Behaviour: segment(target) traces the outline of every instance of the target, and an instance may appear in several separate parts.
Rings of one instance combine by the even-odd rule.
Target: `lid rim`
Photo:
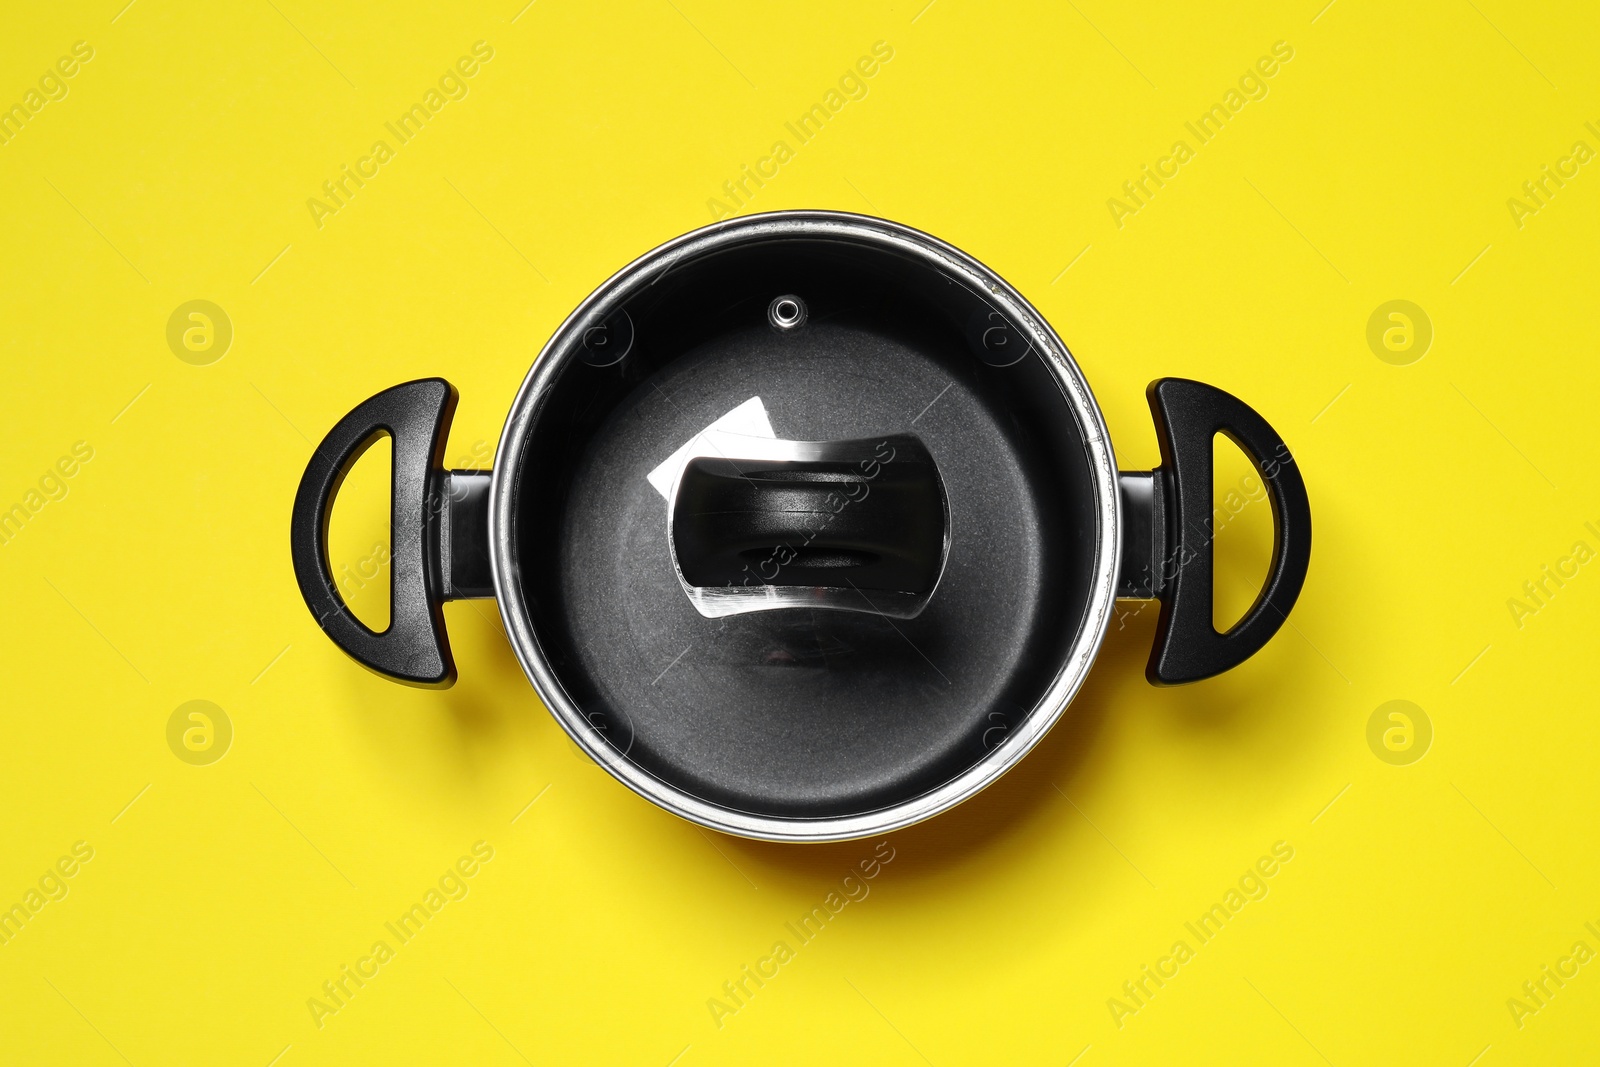
[[[851,840],[901,829],[952,808],[982,791],[1019,762],[1059,720],[1081,686],[1110,626],[1121,531],[1117,471],[1103,417],[1085,378],[1064,343],[1035,308],[996,273],[972,257],[930,235],[888,220],[841,212],[808,210],[773,212],[727,220],[687,233],[642,255],[611,276],[579,304],[544,345],[513,400],[502,435],[490,486],[490,559],[497,601],[509,640],[534,690],[566,733],[605,770],[642,797],[696,824],[738,836],[771,841],[816,842]],[[873,811],[824,817],[775,816],[735,810],[700,798],[620,757],[586,719],[549,666],[525,604],[515,549],[517,478],[525,448],[558,374],[579,349],[582,332],[637,289],[650,285],[687,258],[757,239],[832,236],[906,251],[960,278],[1011,313],[1050,369],[1074,415],[1086,452],[1097,504],[1094,570],[1082,625],[1049,688],[1024,718],[1022,726],[978,761],[935,789]]]

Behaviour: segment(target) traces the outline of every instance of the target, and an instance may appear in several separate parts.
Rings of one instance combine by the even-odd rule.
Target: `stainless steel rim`
[[[1019,762],[1060,718],[1084,680],[1110,626],[1120,548],[1120,524],[1116,466],[1104,420],[1084,377],[1064,344],[1038,312],[1006,282],[972,257],[922,232],[877,218],[830,211],[790,211],[755,215],[713,224],[664,244],[620,270],[591,294],[562,324],[541,351],[512,405],[496,458],[490,490],[490,550],[496,595],[508,636],[531,684],[563,729],[610,774],[643,797],[695,823],[734,835],[777,841],[835,841],[877,835],[921,822],[974,796]],[[1019,325],[1055,375],[1075,415],[1089,458],[1098,504],[1095,559],[1087,619],[1046,694],[1014,732],[976,764],[934,790],[895,805],[846,817],[792,818],[753,814],[710,803],[655,777],[619,755],[589,723],[551,670],[525,607],[514,547],[516,506],[515,479],[529,436],[558,373],[579,349],[582,335],[625,299],[689,258],[751,240],[803,236],[831,236],[884,246],[921,259],[958,278],[1006,312]]]

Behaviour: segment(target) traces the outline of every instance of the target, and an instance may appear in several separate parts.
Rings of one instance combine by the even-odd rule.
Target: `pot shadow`
[[[388,683],[376,687],[354,674],[345,704],[355,712],[369,747],[385,753],[385,763],[423,773],[428,781],[415,786],[443,797],[472,791],[510,758],[526,770],[528,779],[538,778],[537,768],[550,749],[548,713],[532,690],[504,630],[495,601],[451,602],[445,606],[446,630],[459,672],[455,685],[443,690],[408,689]],[[405,716],[406,727],[396,727],[400,716]]]
[[[528,704],[545,711],[530,687],[499,613],[498,603],[491,599],[458,602],[448,626],[453,626],[452,649],[458,653],[458,679],[455,685],[441,693],[442,703],[464,736],[480,739],[502,735],[527,716]],[[508,694],[527,694],[528,701],[508,699]]]
[[[747,861],[758,884],[776,883],[800,892],[812,892],[818,883],[834,881],[871,852],[874,841],[887,840],[906,859],[895,880],[927,890],[963,870],[998,868],[1060,836],[1059,820],[1068,819],[1088,840],[1096,835],[1076,802],[1090,800],[1110,752],[1097,742],[1111,713],[1155,715],[1161,729],[1194,737],[1195,747],[1261,745],[1288,749],[1303,742],[1315,724],[1305,717],[1274,714],[1306,668],[1306,660],[1294,653],[1251,659],[1252,668],[1184,687],[1152,689],[1144,676],[1160,611],[1153,601],[1142,607],[1126,604],[1112,625],[1085,684],[1055,727],[1015,768],[975,797],[929,820],[877,838],[804,846],[719,835],[719,843],[731,849],[742,866]],[[1301,641],[1285,626],[1275,640]]]
[[[956,869],[981,864],[1041,832],[1046,822],[1072,813],[1062,794],[1082,774],[1090,773],[1096,740],[1112,707],[1127,707],[1127,688],[1146,685],[1143,674],[1156,614],[1154,607],[1130,616],[1121,629],[1115,620],[1085,684],[1054,728],[1007,774],[967,801],[924,822],[877,838],[800,846],[725,836],[720,838],[762,873],[757,877],[807,890],[821,880],[834,880],[871,852],[873,842],[886,839],[898,854],[915,860],[896,870],[913,882],[936,881]]]

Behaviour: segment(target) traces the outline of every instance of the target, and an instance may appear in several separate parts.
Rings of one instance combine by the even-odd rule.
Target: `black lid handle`
[[[313,454],[296,493],[291,524],[291,554],[300,591],[314,618],[333,642],[362,665],[387,678],[419,687],[444,688],[453,684],[457,673],[446,635],[441,604],[447,599],[491,595],[487,561],[487,471],[445,471],[441,460],[458,393],[443,379],[431,378],[401,384],[369,398],[337,422]],[[381,633],[369,629],[347,607],[339,593],[328,562],[327,535],[333,500],[354,462],[385,433],[393,439],[391,535],[391,624]]]
[[[948,516],[942,480],[931,454],[915,435],[899,434],[875,439],[823,442],[719,438],[728,448],[689,459],[672,495],[669,528],[673,557],[686,592],[703,616],[786,607],[831,608],[913,617],[925,606],[942,573],[947,547]]]
[[[1197,381],[1169,377],[1152,382],[1147,391],[1162,453],[1162,466],[1152,473],[1123,473],[1121,490],[1125,516],[1120,596],[1160,598],[1161,608],[1153,650],[1146,672],[1150,683],[1165,687],[1201,680],[1235,667],[1263,647],[1281,627],[1300,594],[1310,563],[1312,514],[1301,472],[1285,442],[1259,414],[1229,393]],[[1266,483],[1274,519],[1274,542],[1268,579],[1248,613],[1226,633],[1217,632],[1212,622],[1215,530],[1212,523],[1213,439],[1218,432],[1227,436],[1249,456]]]

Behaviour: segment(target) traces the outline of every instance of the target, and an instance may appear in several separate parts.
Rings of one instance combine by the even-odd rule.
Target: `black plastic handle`
[[[1201,680],[1233,668],[1262,648],[1283,625],[1301,590],[1309,567],[1311,548],[1311,513],[1304,480],[1285,442],[1260,415],[1233,395],[1201,382],[1172,378],[1153,381],[1146,392],[1158,434],[1163,463],[1155,472],[1122,474],[1122,496],[1126,515],[1120,596],[1157,597],[1162,605],[1154,645],[1146,673],[1150,683],[1165,687]],[[1274,543],[1269,577],[1249,611],[1226,633],[1217,632],[1212,622],[1215,530],[1212,523],[1213,439],[1218,432],[1227,436],[1249,455],[1267,485],[1274,521]]]
[[[301,593],[314,618],[333,642],[362,665],[387,678],[420,687],[444,688],[453,684],[457,673],[444,626],[442,604],[446,599],[491,595],[487,558],[487,471],[445,471],[441,460],[458,393],[448,381],[432,378],[403,383],[369,398],[338,422],[316,449],[303,476],[294,503],[291,528],[291,554]],[[381,633],[369,629],[349,609],[338,592],[328,561],[327,537],[333,499],[354,462],[385,433],[393,440],[391,539],[391,624]]]

